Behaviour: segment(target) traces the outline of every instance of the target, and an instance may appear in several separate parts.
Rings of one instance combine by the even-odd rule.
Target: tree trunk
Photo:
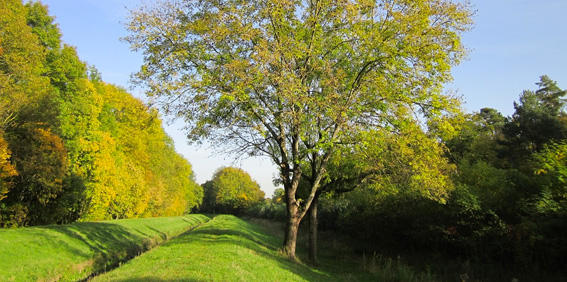
[[[310,207],[309,212],[309,260],[314,263],[318,262],[317,261],[317,236],[318,224],[317,213],[318,201],[318,197],[315,197]]]
[[[284,181],[284,187],[286,195],[287,214],[285,238],[284,239],[283,250],[291,260],[296,260],[296,254],[295,256],[297,238],[299,225],[304,216],[308,213],[314,200],[318,198],[319,194],[317,189],[322,177],[323,173],[315,171],[314,175],[316,175],[310,186],[309,195],[305,201],[299,200],[296,199],[296,194],[301,176],[301,171],[298,167],[294,172],[294,176],[291,182],[288,179],[286,186],[286,181]],[[284,176],[286,170],[282,170]],[[316,214],[316,206],[315,208],[315,216]],[[316,233],[315,235],[315,241],[316,239]]]
[[[286,223],[286,229],[283,248],[284,253],[292,260],[295,261],[296,259],[296,249],[297,237],[300,220],[298,206],[294,206],[288,209],[288,215]]]

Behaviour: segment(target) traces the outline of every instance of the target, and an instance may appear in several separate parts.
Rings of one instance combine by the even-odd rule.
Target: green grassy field
[[[93,273],[103,272],[161,243],[209,220],[205,215],[189,215],[180,217],[119,220],[100,222],[87,222],[58,226],[42,226],[29,228],[7,229],[0,229],[0,281],[75,281],[87,278]]]
[[[273,227],[253,223],[228,215],[220,215],[190,232],[184,234],[132,260],[118,268],[103,275],[97,277],[92,281],[376,281],[377,277],[362,270],[356,262],[347,260],[341,261],[336,258],[327,261],[323,260],[321,264],[314,266],[302,263],[291,262],[278,251],[282,241],[276,236],[272,235]],[[280,235],[280,230],[274,230]]]
[[[245,220],[229,215],[220,215],[211,219],[204,215],[190,215],[181,217],[140,219],[77,223],[63,226],[42,226],[38,227],[0,230],[0,281],[80,281],[88,278],[94,281],[429,281],[434,280],[428,274],[418,273],[396,259],[377,257],[362,257],[353,253],[349,247],[328,238],[321,239],[318,265],[300,262],[292,262],[279,252],[282,241],[283,227],[280,223],[262,220]],[[298,257],[306,262],[305,241],[298,241]],[[305,233],[299,238],[306,238]]]

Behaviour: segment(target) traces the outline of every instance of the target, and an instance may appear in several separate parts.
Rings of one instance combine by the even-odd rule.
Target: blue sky
[[[468,59],[453,69],[454,82],[446,87],[462,96],[467,111],[472,112],[484,107],[495,108],[507,116],[513,113],[513,102],[517,100],[523,90],[535,90],[540,75],[547,75],[558,82],[559,87],[563,89],[567,88],[567,18],[567,0],[470,0],[476,11],[474,29],[463,36],[464,43],[471,51]],[[63,35],[64,43],[75,46],[81,59],[94,66],[101,72],[104,81],[129,88],[129,75],[136,71],[142,63],[141,54],[131,52],[127,43],[120,42],[119,38],[127,35],[123,23],[127,22],[128,9],[134,9],[140,1],[136,0],[44,0],[40,2],[49,6],[50,15],[55,16]],[[214,155],[214,151],[204,146],[200,148],[188,146],[184,135],[180,129],[180,122],[166,127],[166,131],[174,138],[177,151],[182,154],[192,163],[199,184],[209,179],[217,168],[230,165],[240,167],[248,172],[261,186],[268,196],[272,195],[273,187],[271,180],[277,171],[274,165],[267,159],[249,159],[234,163],[231,157]],[[136,88],[130,92],[143,99],[143,93]]]
[[[475,28],[463,37],[464,44],[471,49],[469,60],[464,62],[453,70],[454,82],[450,87],[456,89],[464,97],[466,110],[477,111],[483,107],[489,107],[497,109],[505,115],[510,115],[514,112],[513,101],[517,101],[519,96],[523,90],[535,90],[540,76],[545,75],[558,82],[559,87],[563,89],[567,88],[567,55],[566,51],[567,35],[567,0],[490,0],[476,1],[472,1],[477,11],[475,18]]]

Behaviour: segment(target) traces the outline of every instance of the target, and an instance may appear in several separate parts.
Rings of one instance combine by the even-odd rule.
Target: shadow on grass
[[[71,225],[59,226],[50,226],[38,227],[61,233],[70,238],[80,241],[77,245],[73,245],[61,240],[59,245],[63,250],[76,256],[81,257],[86,261],[92,261],[92,272],[91,276],[97,273],[106,271],[115,267],[120,263],[130,259],[149,249],[155,245],[155,240],[149,240],[149,238],[135,233],[131,230],[117,224],[102,222],[84,222]],[[85,247],[81,248],[82,245],[89,249],[85,253]]]

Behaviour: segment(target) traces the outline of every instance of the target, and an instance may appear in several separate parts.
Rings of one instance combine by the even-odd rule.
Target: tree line
[[[61,32],[45,6],[38,2],[23,3],[19,0],[7,0],[0,4],[0,109],[0,226],[4,227],[73,222],[77,220],[95,220],[176,215],[188,212],[202,202],[202,188],[196,184],[191,164],[175,151],[172,139],[165,133],[157,110],[149,108],[122,88],[103,82],[97,70],[81,61],[74,48],[61,41]]]

